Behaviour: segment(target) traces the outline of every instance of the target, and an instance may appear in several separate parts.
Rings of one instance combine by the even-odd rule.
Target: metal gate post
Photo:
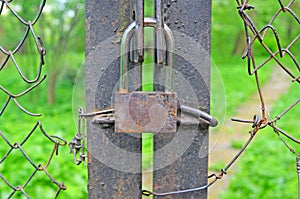
[[[175,74],[174,78],[175,86],[183,82],[178,82],[179,75],[183,76],[193,88],[190,92],[194,92],[198,99],[198,108],[209,112],[209,103],[210,99],[209,94],[210,70],[210,40],[211,18],[211,0],[203,0],[195,1],[191,0],[181,1],[175,1],[165,0],[164,4],[165,10],[165,23],[170,27],[173,32],[178,31],[179,33],[175,38],[176,48],[174,58],[174,66]],[[204,186],[207,182],[208,158],[208,126],[199,124],[199,128],[192,128],[192,126],[182,126],[180,131],[175,134],[171,133],[159,133],[155,135],[154,142],[154,192],[162,193]],[[200,191],[166,196],[165,198],[192,198],[203,199],[207,198],[207,189]],[[191,38],[203,48],[206,53],[202,53],[195,56],[192,52],[196,49],[190,49],[187,39],[182,39],[185,37]],[[194,62],[200,66],[201,73],[199,73],[192,64],[188,61],[187,56],[193,56],[192,59],[198,59]],[[160,74],[159,67],[156,67],[155,82],[159,82]],[[185,103],[189,104],[189,99],[179,99],[180,103]],[[161,86],[157,85],[155,90],[161,90]],[[173,150],[164,150],[169,145],[175,145],[168,147]],[[191,142],[183,140],[192,138]],[[176,137],[181,137],[176,142]],[[187,148],[186,142],[190,142]]]
[[[161,67],[163,63],[162,49],[157,49],[157,63],[154,76],[154,91],[163,91],[166,80],[175,84],[169,87],[174,89],[178,96],[179,108],[180,113],[177,117],[178,124],[176,133],[156,133],[154,139],[154,192],[158,193],[189,189],[203,186],[207,184],[208,142],[208,130],[209,118],[207,123],[199,118],[203,112],[209,112],[210,59],[210,36],[211,0],[191,1],[168,1],[164,3],[165,11],[164,15],[166,23],[173,31],[176,43],[176,50],[167,54],[166,64],[169,68]],[[121,38],[125,29],[134,16],[140,22],[136,11],[133,15],[134,1],[118,0],[112,1],[98,0],[86,0],[86,86],[87,112],[102,110],[111,110],[114,106],[114,94],[119,88],[119,79],[125,84],[124,78],[120,78],[120,46]],[[87,119],[88,141],[89,198],[141,198],[142,189],[141,162],[141,135],[133,133],[129,134],[121,133],[116,133],[107,120],[115,120],[111,113],[103,113],[99,120]],[[124,73],[124,77],[128,75],[131,84],[128,88],[129,93],[141,89],[141,65],[131,63],[128,68],[130,75]],[[206,188],[200,191],[176,194],[166,194],[168,198],[206,198]],[[163,26],[162,21],[157,21],[156,45],[164,48],[160,31]],[[165,36],[170,39],[166,44],[168,50],[173,49],[173,33],[167,30]],[[106,118],[106,123],[97,124],[92,123]],[[172,74],[174,69],[174,76],[163,75],[168,71]],[[162,18],[161,13],[156,15],[158,20]],[[175,63],[174,68],[171,67],[173,62],[173,54]],[[122,40],[127,45],[131,45],[126,40]]]
[[[120,43],[122,34],[132,20],[132,10],[134,6],[127,0],[87,0],[85,3],[86,9],[86,97],[87,111],[92,111],[105,109],[112,106],[112,98],[120,77],[119,67],[120,63]],[[89,157],[88,158],[88,175],[89,181],[88,186],[89,198],[94,199],[105,198],[103,199],[114,198],[130,199],[137,198],[141,198],[141,186],[142,182],[141,169],[141,137],[122,133],[114,133],[114,128],[106,126],[100,126],[92,123],[91,119],[87,119]],[[131,81],[133,87],[140,87],[136,82],[140,82],[140,74],[139,69],[136,69],[135,79]]]

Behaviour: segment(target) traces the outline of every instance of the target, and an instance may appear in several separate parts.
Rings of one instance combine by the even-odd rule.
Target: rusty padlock
[[[166,69],[166,79],[165,92],[150,92],[134,91],[129,93],[128,88],[128,58],[126,54],[129,50],[129,45],[133,35],[136,26],[136,22],[134,22],[128,26],[122,37],[121,50],[121,65],[120,70],[121,78],[119,91],[115,95],[115,132],[135,133],[150,132],[155,133],[162,132],[176,132],[177,120],[177,96],[175,92],[173,92],[173,57],[172,53],[174,48],[174,39],[171,31],[166,24],[164,27],[164,33],[167,46],[167,55],[168,61],[164,66]],[[156,28],[157,24],[156,19],[150,18],[144,18],[144,26],[148,26]]]

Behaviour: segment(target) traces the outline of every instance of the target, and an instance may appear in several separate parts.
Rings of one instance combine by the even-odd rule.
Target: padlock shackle
[[[129,45],[133,35],[135,31],[136,22],[132,22],[127,28],[124,32],[122,38],[121,43],[121,47],[120,66],[120,75],[121,79],[120,82],[120,86],[119,91],[122,92],[127,92],[128,88],[127,83],[127,79],[128,73],[127,75],[128,63],[128,58],[127,54],[129,51]]]
[[[163,64],[164,62],[164,58],[163,54],[164,50],[163,51],[164,39],[164,32],[163,34],[164,26],[163,4],[163,0],[155,0],[155,17],[157,21],[157,26],[155,30],[155,44],[156,48],[155,55],[155,60],[157,64]]]
[[[168,85],[168,87],[166,87],[166,91],[172,91],[174,86],[174,75],[173,71],[174,65],[173,59],[174,60],[173,54],[175,49],[175,42],[173,34],[170,28],[165,24],[164,26],[166,41],[169,41],[167,42],[166,43],[167,47],[166,56],[166,65],[170,67],[168,67],[169,72],[168,81],[170,82],[166,82],[166,85]]]
[[[121,78],[120,83],[120,87],[119,91],[122,92],[128,92],[128,77],[127,79],[128,73],[128,61],[129,61],[127,53],[129,52],[130,45],[129,45],[132,38],[135,32],[136,23],[134,20],[127,28],[124,32],[122,38],[121,42],[120,73]],[[165,24],[164,25],[164,34],[166,39],[167,53],[166,55],[168,62],[166,60],[166,65],[169,66],[168,69],[169,78],[167,79],[166,80],[166,90],[170,92],[173,88],[173,55],[175,44],[174,37],[172,32],[170,28]],[[157,28],[157,20],[152,18],[144,18],[144,27],[152,27]]]

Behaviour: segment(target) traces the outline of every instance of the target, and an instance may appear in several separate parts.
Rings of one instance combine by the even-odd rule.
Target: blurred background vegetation
[[[84,7],[84,0],[48,0],[41,19],[35,27],[35,31],[43,38],[47,52],[44,70],[48,80],[30,94],[19,100],[23,106],[33,112],[42,113],[42,117],[34,118],[26,115],[11,103],[0,119],[0,130],[7,135],[8,139],[20,142],[32,128],[37,120],[42,120],[44,129],[50,134],[59,135],[69,141],[74,135],[76,128],[73,116],[72,93],[76,75],[80,67],[84,65],[85,46]],[[238,170],[231,182],[228,190],[224,191],[220,198],[296,198],[297,180],[294,157],[284,148],[270,129],[259,136],[239,163]],[[236,9],[236,1],[213,0],[211,53],[212,58],[222,77],[226,94],[226,118],[230,118],[238,106],[256,91],[255,80],[247,75],[246,62],[241,60],[241,56],[245,47],[245,42],[243,25]],[[87,169],[84,165],[74,166],[72,157],[67,147],[60,147],[59,153],[49,167],[50,172],[57,181],[65,183],[68,188],[60,194],[60,198],[87,198]],[[14,48],[22,36],[25,28],[8,12],[4,12],[1,17],[0,30],[0,45],[6,49]],[[0,172],[15,185],[24,183],[23,179],[28,177],[33,170],[30,164],[24,165],[22,155],[16,152],[14,157],[12,156],[0,165]],[[35,41],[31,38],[16,58],[27,75],[33,77],[36,73],[39,56],[32,47]],[[34,198],[52,198],[56,188],[46,175],[39,175],[27,186],[26,191]],[[23,146],[32,156],[35,161],[45,162],[53,146],[39,135],[35,135]],[[9,63],[0,73],[0,84],[14,93],[24,90],[28,87],[20,79],[13,64]],[[261,9],[252,12],[258,27],[264,26],[279,7],[278,1],[267,1],[252,0],[253,4]],[[299,24],[290,17],[280,17],[277,23],[282,46],[299,34]],[[17,11],[28,20],[32,20],[34,11],[38,9],[40,1],[36,0],[29,4],[24,0],[11,3]],[[299,85],[294,85],[288,95],[284,96],[276,105],[277,109],[286,106],[285,102],[291,102],[299,97]],[[299,115],[299,110],[289,113],[289,119],[282,121],[281,125],[292,132],[296,132],[294,125]],[[262,82],[268,81],[274,62],[263,68]],[[0,181],[0,198],[5,198],[10,190],[4,183]],[[0,158],[9,150],[4,141],[0,138]],[[260,61],[267,56],[264,50],[258,47],[255,52]],[[272,36],[266,42],[272,50],[276,50],[276,44]],[[300,5],[297,1],[294,6],[294,10],[299,17]],[[0,92],[0,105],[4,104],[6,96]],[[84,106],[84,89],[80,98],[76,99]],[[146,5],[151,6],[152,2],[148,0]],[[5,57],[0,53],[0,62]],[[20,194],[15,198],[23,198]],[[295,48],[300,48],[299,43]],[[296,55],[299,61],[299,54]]]

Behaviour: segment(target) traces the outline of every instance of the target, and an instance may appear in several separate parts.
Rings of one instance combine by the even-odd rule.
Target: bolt
[[[100,126],[102,129],[111,128],[112,126],[112,124],[100,124]]]

